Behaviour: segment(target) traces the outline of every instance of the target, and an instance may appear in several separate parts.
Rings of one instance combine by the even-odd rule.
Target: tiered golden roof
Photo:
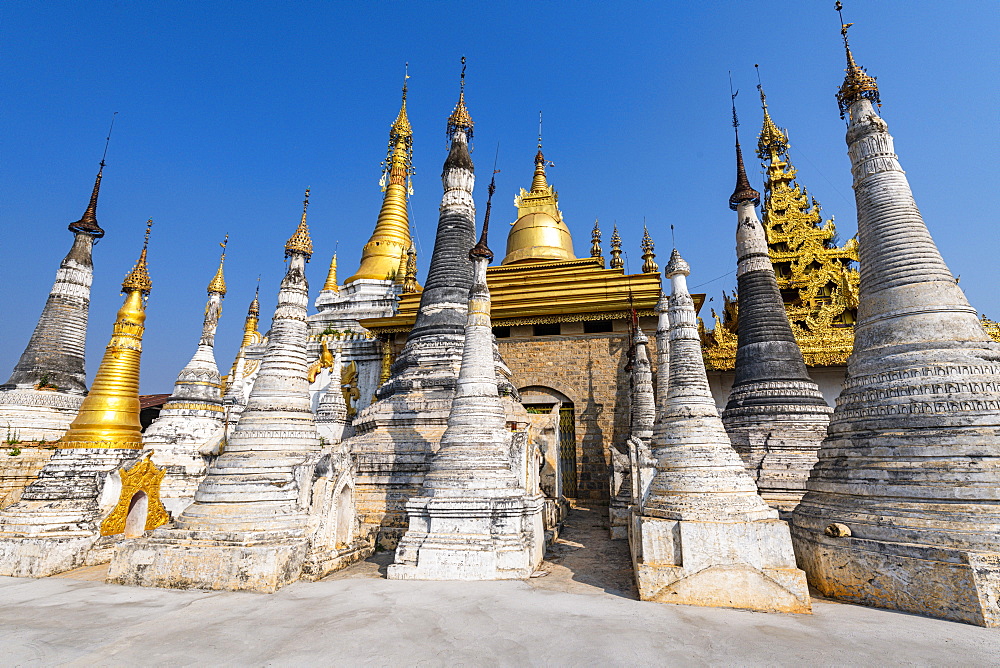
[[[408,73],[404,78],[400,111],[390,129],[387,157],[383,165],[383,173],[380,183],[385,193],[372,235],[363,248],[359,270],[344,282],[348,284],[360,279],[391,280],[396,276],[401,260],[405,260],[405,252],[410,244],[407,198],[412,192],[412,156],[413,134],[406,110],[407,86]]]
[[[591,257],[596,258],[600,258],[603,266],[603,252],[601,246],[601,241],[602,235],[599,226],[599,220],[596,218],[592,234]]]
[[[226,294],[227,290],[223,272],[224,263],[226,252],[226,248],[228,241],[228,233],[220,244],[223,249],[221,255],[218,268],[216,273],[208,286],[207,291],[210,293],[217,293],[223,296]]]
[[[144,298],[151,290],[146,258],[152,220],[147,223],[144,245],[138,261],[123,282],[122,289],[126,294],[124,302],[118,312],[111,337],[89,393],[85,398],[76,417],[57,445],[62,448],[120,448],[139,449],[143,446],[140,421],[139,382],[141,347],[145,321]]]
[[[299,224],[294,233],[285,244],[286,257],[292,253],[299,253],[305,255],[307,261],[311,257],[313,250],[313,246],[309,232],[307,222],[307,211],[310,193],[310,189],[306,188],[304,197],[303,210]]]
[[[624,262],[622,258],[621,239],[615,223],[611,239],[611,253],[610,268],[615,269],[620,269],[624,267]]]
[[[866,70],[855,62],[848,41],[848,30],[854,23],[842,24],[841,32],[846,53],[847,64],[845,79],[836,96],[842,119],[852,104],[859,99],[868,99],[880,106],[880,97],[875,77],[867,74]],[[837,1],[836,6],[838,13],[841,8],[841,4]]]
[[[795,182],[797,171],[789,162],[787,133],[776,126],[769,115],[762,87],[761,100],[764,111],[764,121],[758,144],[758,155],[766,169],[762,222],[767,237],[770,256],[792,329],[808,366],[837,366],[845,364],[853,346],[853,328],[858,302],[859,272],[850,265],[858,261],[857,242],[852,238],[842,246],[835,245],[836,229],[832,218],[823,223],[820,204]],[[712,311],[715,327],[708,331],[700,324],[706,365],[709,369],[726,370],[734,368],[737,343],[738,313],[736,298],[725,295],[722,317]]]

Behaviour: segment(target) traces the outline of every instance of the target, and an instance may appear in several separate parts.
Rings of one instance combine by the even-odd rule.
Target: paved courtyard
[[[487,582],[481,583],[386,581],[383,575],[392,553],[383,553],[317,583],[296,583],[272,595],[131,588],[102,583],[104,566],[38,580],[0,577],[0,665],[244,665],[475,666],[814,665],[1000,665],[1000,631],[814,599],[814,615],[800,616],[654,604],[636,600],[624,544],[606,540],[605,517],[581,508],[571,514],[561,541],[550,551],[543,569],[548,574],[525,582]]]

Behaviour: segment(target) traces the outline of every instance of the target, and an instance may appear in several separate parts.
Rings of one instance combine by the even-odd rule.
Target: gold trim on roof
[[[876,77],[867,74],[866,70],[855,62],[848,42],[848,30],[854,23],[843,23],[841,18],[842,25],[841,32],[846,54],[847,66],[845,70],[846,76],[836,96],[838,103],[841,118],[844,118],[851,105],[859,99],[867,99],[881,107]],[[835,6],[839,13],[843,5],[838,1]]]
[[[311,258],[313,247],[307,224],[307,210],[309,202],[310,189],[306,188],[304,196],[303,210],[299,224],[294,233],[285,244],[286,257],[292,253],[299,253],[305,256],[307,261]]]
[[[227,290],[223,272],[223,268],[228,240],[228,233],[223,242],[219,242],[222,250],[218,268],[216,273],[208,286],[207,290],[210,294],[214,292],[224,296]]]
[[[122,292],[129,292],[136,291],[140,292],[144,295],[148,295],[152,288],[151,280],[148,273],[147,256],[148,243],[153,222],[151,217],[147,222],[144,243],[140,256],[136,264],[126,276],[122,284]]]

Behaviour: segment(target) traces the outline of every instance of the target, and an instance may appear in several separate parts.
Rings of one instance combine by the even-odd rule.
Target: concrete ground
[[[814,665],[1000,665],[1000,629],[990,629],[814,599],[814,615],[767,614],[638,602],[624,543],[607,541],[606,515],[579,508],[571,513],[561,540],[547,556],[542,575],[523,582],[442,582],[386,581],[383,576],[392,553],[381,553],[317,583],[298,582],[272,595],[129,588],[102,582],[105,567],[93,567],[42,580],[0,577],[0,665],[216,665],[477,666]]]

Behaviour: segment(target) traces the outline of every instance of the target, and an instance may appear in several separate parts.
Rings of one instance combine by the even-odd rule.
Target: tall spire
[[[362,257],[358,271],[346,280],[345,285],[360,279],[384,281],[391,280],[395,275],[411,241],[408,215],[407,198],[412,192],[412,156],[413,134],[407,114],[406,104],[409,74],[408,69],[403,81],[401,106],[396,119],[390,127],[389,140],[386,159],[383,163],[383,171],[380,183],[385,194],[371,237],[362,250]]]
[[[69,225],[68,229],[72,232],[85,234],[96,240],[102,238],[105,233],[98,223],[96,216],[96,211],[103,170],[106,165],[105,161],[115,118],[118,112],[114,112],[112,120],[107,137],[103,156],[99,164],[99,170],[96,177],[89,203],[81,219]]]
[[[738,209],[740,202],[751,201],[755,207],[760,203],[760,194],[750,184],[746,174],[738,132],[739,124],[734,100],[739,92],[731,93],[733,125],[735,136],[737,171],[736,185],[734,191],[729,200],[730,208],[734,211]]]
[[[490,298],[485,271],[493,256],[487,244],[491,199],[496,187],[494,170],[480,241],[467,253],[473,267],[473,282],[467,296],[467,313],[461,367],[440,448],[433,457],[419,496],[407,502],[411,530],[401,539],[387,577],[391,579],[440,579],[485,580],[527,578],[542,560],[540,517],[534,522],[540,510],[538,489],[525,489],[528,485],[519,449],[506,425],[505,409],[498,392],[490,315]],[[463,564],[458,569],[449,564]]]
[[[796,554],[821,593],[850,601],[987,626],[1000,626],[1000,498],[1000,345],[990,338],[939,251],[921,215],[885,122],[874,110],[877,90],[854,70],[849,57],[849,72],[837,104],[849,116],[846,137],[856,199],[861,273],[858,318],[846,379],[805,495],[793,514]],[[934,587],[925,588],[930,563]]]
[[[736,148],[738,167],[737,189],[728,202],[737,213],[736,239],[738,294],[738,337],[733,387],[722,418],[734,448],[742,457],[765,500],[778,510],[791,511],[804,492],[809,472],[816,459],[816,452],[825,434],[831,410],[809,374],[791,328],[769,254],[767,239],[755,209],[760,197],[747,181],[737,134]],[[738,126],[733,101],[733,128]]]
[[[141,425],[139,420],[140,406],[138,397],[141,348],[145,317],[144,301],[151,289],[146,258],[152,222],[151,218],[147,223],[144,244],[138,261],[122,283],[122,291],[126,294],[123,306],[119,309],[111,338],[91,388],[69,429],[59,442],[60,448],[141,448]]]
[[[304,196],[303,210],[299,224],[292,236],[289,239],[285,246],[286,258],[294,253],[300,253],[305,257],[305,261],[308,262],[312,255],[313,247],[307,224],[307,212],[309,201],[310,189],[306,188]]]
[[[218,268],[216,272],[208,286],[207,290],[210,294],[214,292],[223,296],[227,293],[227,289],[224,277],[223,269],[228,241],[228,233],[223,242],[219,242],[223,250],[220,257]]]
[[[664,273],[672,285],[669,307],[670,334],[669,381],[666,400],[654,429],[651,447],[658,468],[635,520],[633,542],[642,545],[641,557],[634,560],[638,587],[642,600],[791,612],[809,612],[810,604],[804,573],[796,570],[787,525],[777,520],[777,512],[765,504],[735,451],[720,420],[705,371],[693,300],[685,283],[691,269],[674,248]],[[740,585],[721,593],[715,581],[703,575],[719,568]]]
[[[545,193],[548,188],[546,173],[545,171],[546,163],[542,148],[542,112],[539,110],[539,129],[537,147],[537,152],[535,158],[535,169],[530,192],[534,194],[537,193]]]

